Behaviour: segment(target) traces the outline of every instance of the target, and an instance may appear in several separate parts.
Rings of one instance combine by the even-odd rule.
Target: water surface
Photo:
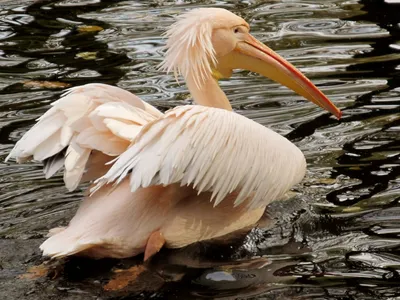
[[[238,267],[212,267],[212,264],[170,271],[178,282],[165,284],[158,292],[140,294],[142,298],[157,297],[175,299],[238,297],[258,299],[400,299],[400,134],[400,1],[365,0],[221,1],[83,1],[65,0],[61,1],[1,1],[0,8],[0,234],[4,246],[43,238],[49,228],[67,223],[74,213],[85,189],[70,193],[66,192],[60,175],[45,181],[39,164],[4,163],[4,159],[16,141],[66,88],[93,82],[112,84],[129,90],[163,111],[175,106],[191,102],[186,86],[175,83],[174,77],[157,71],[157,64],[162,60],[164,40],[160,36],[176,15],[190,8],[208,6],[224,7],[244,17],[251,26],[253,34],[304,72],[343,112],[342,120],[338,121],[325,112],[290,91],[255,74],[243,71],[235,73],[232,79],[220,82],[236,111],[286,136],[304,151],[308,164],[308,172],[303,182],[294,189],[298,196],[285,202],[273,204],[267,213],[275,225],[267,229],[257,228],[248,235],[243,243],[230,247],[204,247],[198,259],[223,260],[227,263],[242,259],[255,264]],[[96,289],[64,281],[58,283],[54,295],[71,299],[81,292],[87,297],[112,297]],[[169,270],[169,266],[158,267],[163,270]]]

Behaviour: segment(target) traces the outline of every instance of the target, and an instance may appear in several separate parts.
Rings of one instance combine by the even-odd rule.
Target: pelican
[[[53,258],[80,255],[96,258],[112,257],[117,258],[131,257],[143,253],[145,261],[163,247],[180,248],[199,241],[221,237],[236,231],[256,225],[269,203],[280,199],[305,176],[306,158],[295,145],[275,132],[233,111],[229,101],[217,81],[231,76],[234,69],[245,69],[258,73],[285,86],[339,118],[342,112],[295,67],[251,35],[249,26],[244,19],[224,9],[218,8],[200,8],[183,13],[167,31],[166,54],[160,68],[183,77],[196,105],[179,106],[163,113],[129,92],[116,87],[102,84],[90,84],[71,88],[57,101],[17,143],[6,159],[13,158],[20,163],[31,159],[44,162],[44,175],[49,178],[62,168],[66,187],[72,192],[82,182],[91,182],[90,191],[67,226],[50,230],[49,237],[40,247],[44,255]]]

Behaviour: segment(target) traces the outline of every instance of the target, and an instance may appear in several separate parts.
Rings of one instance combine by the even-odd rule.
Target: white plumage
[[[253,121],[235,113],[220,109],[198,106],[181,106],[167,112],[164,116],[142,128],[133,145],[118,158],[108,172],[98,180],[97,186],[93,190],[98,190],[102,185],[115,181],[118,185],[132,170],[130,178],[131,189],[134,193],[137,189],[158,185],[167,186],[174,183],[191,186],[200,193],[206,191],[212,192],[211,198],[216,206],[229,194],[235,191],[241,191],[233,204],[240,204],[253,193],[251,208],[264,207],[273,200],[281,198],[293,185],[298,183],[304,176],[306,165],[304,157],[300,150],[284,137]]]
[[[101,84],[89,84],[67,90],[58,101],[54,102],[52,106],[24,136],[18,142],[7,158],[14,157],[20,162],[33,158],[34,160],[41,161],[49,160],[51,167],[46,165],[44,169],[47,179],[54,174],[64,165],[64,181],[67,188],[71,191],[75,189],[81,181],[82,177],[87,169],[87,163],[92,152],[97,150],[107,156],[116,156],[124,152],[144,124],[162,115],[156,108],[144,102],[134,95],[117,87]],[[66,148],[66,155],[56,155]],[[50,159],[55,156],[59,159]],[[99,172],[98,176],[103,175]]]

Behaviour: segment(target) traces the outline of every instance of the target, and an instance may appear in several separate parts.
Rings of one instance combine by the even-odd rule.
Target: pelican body
[[[230,77],[234,69],[244,69],[256,72],[284,85],[340,118],[341,112],[332,102],[292,65],[251,35],[249,25],[240,17],[224,9],[216,8],[200,8],[182,14],[167,32],[166,54],[161,69],[183,76],[196,105],[180,106],[163,113],[129,92],[116,87],[102,84],[89,84],[68,89],[17,143],[7,159],[12,157],[21,163],[31,159],[44,162],[44,172],[47,179],[62,169],[66,186],[71,192],[82,182],[92,182],[89,194],[82,202],[76,214],[67,226],[50,230],[49,237],[40,247],[46,257],[58,258],[76,254],[99,258],[107,257],[124,258],[144,253],[146,259],[158,252],[161,247],[178,248],[200,241],[220,237],[241,229],[255,226],[269,203],[280,199],[305,176],[306,162],[302,152],[290,141],[269,129],[234,112],[225,94],[218,85],[218,79]]]

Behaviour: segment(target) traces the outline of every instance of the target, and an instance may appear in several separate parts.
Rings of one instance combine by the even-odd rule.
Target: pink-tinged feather
[[[112,156],[116,156],[120,154],[125,151],[128,147],[130,143],[129,142],[118,137],[109,132],[100,132],[93,127],[89,127],[77,135],[76,142],[83,147],[100,151],[107,155]]]
[[[74,132],[70,126],[64,125],[61,130],[61,134],[60,141],[61,145],[65,147],[69,144],[73,136]]]
[[[100,116],[96,113],[96,110],[93,110],[88,116],[88,120],[95,129],[96,130],[100,132],[108,132],[108,128],[107,127],[104,123],[104,117]]]
[[[63,150],[65,146],[61,144],[61,135],[62,129],[59,129],[58,131],[54,133],[44,141],[38,146],[35,149],[33,155],[33,159],[38,161],[42,161],[47,158],[52,156]]]
[[[132,193],[140,188],[156,185],[168,185],[176,183],[183,185],[193,185],[199,195],[202,192],[211,192],[211,196],[214,206],[219,206],[230,192],[235,191],[239,193],[233,205],[238,206],[252,194],[254,195],[248,204],[250,209],[264,207],[273,201],[280,198],[294,185],[301,181],[305,173],[306,165],[304,156],[300,150],[287,139],[259,124],[238,114],[222,109],[199,106],[181,106],[170,111],[156,121],[145,125],[129,149],[121,154],[107,173],[96,182],[98,184],[91,190],[94,192],[103,185],[123,180],[131,170],[130,180]]]
[[[91,174],[85,178],[96,179],[95,170],[99,170],[98,177],[104,175],[104,168],[98,168],[93,165],[87,166],[86,164],[93,150],[99,151],[108,156],[116,156],[125,151],[139,132],[141,127],[163,115],[163,114],[131,93],[120,88],[102,84],[88,84],[83,86],[68,89],[59,100],[55,101],[52,106],[22,138],[16,145],[7,158],[15,157],[18,162],[24,162],[30,159],[41,161],[56,155],[67,147],[65,162],[64,182],[69,190],[75,189],[79,183],[84,172]],[[52,160],[46,164],[45,175],[47,179],[60,169],[60,164],[64,161],[61,157],[56,160]]]
[[[63,175],[65,185],[68,190],[71,191],[75,190],[79,184],[84,173],[86,166],[86,164],[89,158],[91,150],[89,149],[85,149],[81,154],[79,158],[73,168],[69,169],[70,170],[66,169],[64,172],[64,177]]]
[[[155,120],[157,117],[139,108],[130,105],[126,103],[107,103],[96,108],[93,114],[106,118],[120,119],[123,120],[130,121],[139,125],[144,125],[151,121]]]
[[[76,139],[73,139],[67,150],[64,164],[65,168],[64,175],[64,182],[68,190],[72,191],[77,187],[84,173],[87,161],[88,161],[91,150],[87,148],[83,148],[76,143]]]
[[[114,135],[119,137],[124,140],[132,142],[136,137],[139,133],[142,128],[142,126],[138,125],[133,125],[113,119],[105,118],[104,122],[106,126]]]
[[[65,118],[62,113],[55,113],[44,119],[40,121],[36,124],[19,140],[14,148],[10,153],[6,159],[6,161],[11,157],[19,158],[30,157],[34,155],[37,147],[61,128],[65,122]]]

